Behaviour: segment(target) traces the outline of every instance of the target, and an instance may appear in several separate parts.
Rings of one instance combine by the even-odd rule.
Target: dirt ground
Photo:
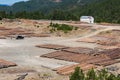
[[[34,37],[26,38],[26,36],[24,40],[18,40],[9,38],[5,39],[0,39],[0,59],[2,59],[16,63],[19,66],[7,68],[1,69],[0,70],[0,80],[14,80],[18,78],[20,76],[26,74],[24,73],[28,73],[24,80],[69,80],[69,76],[58,75],[53,69],[60,67],[67,66],[67,65],[78,64],[74,62],[72,62],[61,60],[54,59],[39,57],[42,55],[50,53],[55,51],[57,50],[49,49],[34,47],[37,45],[50,44],[54,44],[66,46],[71,47],[81,47],[92,48],[92,49],[96,48],[100,46],[101,45],[96,43],[92,43],[81,41],[83,42],[78,42],[78,40],[84,40],[84,38],[88,38],[96,35],[102,32],[116,29],[119,30],[120,30],[120,26],[114,26],[114,27],[110,25],[104,25],[92,24],[78,23],[66,21],[52,21],[55,23],[64,24],[62,23],[67,24],[79,27],[80,28],[76,31],[71,32],[68,34],[64,34],[60,37],[56,36],[58,34],[50,34],[53,36],[49,37]],[[16,28],[24,28],[29,30],[33,30],[36,33],[49,33],[49,29],[47,29],[47,27],[51,21],[39,20],[21,20],[9,22],[11,21],[5,21],[5,20],[0,22],[1,23],[0,25],[1,27]],[[117,72],[115,71],[116,75],[118,73],[120,73],[120,63],[118,63],[108,66],[109,67],[114,66],[118,68]],[[39,26],[39,28],[36,27]],[[86,26],[88,27],[85,27]]]
[[[3,59],[13,62],[14,62],[18,65],[22,66],[22,68],[27,67],[28,70],[30,66],[33,69],[31,70],[35,70],[35,75],[37,71],[38,74],[39,70],[41,73],[41,70],[47,74],[52,72],[51,70],[58,67],[66,65],[75,64],[74,62],[70,62],[59,60],[52,59],[46,58],[39,58],[39,56],[47,53],[55,51],[56,50],[43,49],[42,47],[41,49],[34,46],[38,44],[53,43],[57,43],[54,41],[61,40],[63,39],[61,38],[26,38],[23,40],[13,40],[15,39],[11,40],[11,39],[0,40],[1,44],[0,45],[1,50],[0,51],[0,56],[1,54],[0,58]],[[7,80],[6,77],[9,77],[7,76],[3,78],[5,78],[5,79],[2,80]],[[20,68],[18,67],[18,69],[22,69]],[[13,70],[15,69],[13,68],[12,68]],[[3,72],[5,71],[3,70],[2,70]],[[54,71],[53,73],[55,73]],[[58,80],[60,80],[59,78]],[[19,72],[18,73],[19,75]]]

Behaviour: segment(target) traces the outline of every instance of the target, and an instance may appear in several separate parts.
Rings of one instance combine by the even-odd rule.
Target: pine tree
[[[85,79],[90,80],[97,80],[97,77],[95,72],[93,68],[91,69],[87,72],[87,78]]]
[[[84,80],[84,75],[82,70],[80,70],[80,67],[76,67],[75,70],[75,72],[70,76],[70,80]]]

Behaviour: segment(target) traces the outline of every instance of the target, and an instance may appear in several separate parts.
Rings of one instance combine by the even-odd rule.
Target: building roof
[[[94,18],[91,16],[82,16],[79,18],[83,19]]]

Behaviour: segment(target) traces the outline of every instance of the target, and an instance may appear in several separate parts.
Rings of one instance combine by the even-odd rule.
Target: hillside
[[[39,11],[45,12],[49,12],[50,10],[57,9],[61,9],[65,8],[66,9],[75,7],[73,6],[82,5],[88,3],[92,1],[95,1],[93,0],[30,0],[25,2],[24,1],[18,2],[9,7],[10,6],[6,6],[9,8],[9,11],[19,12],[20,11],[30,11],[28,12],[36,11],[41,10]],[[4,10],[7,11],[5,7],[6,7],[5,5],[3,9],[3,6],[0,6],[0,10]]]
[[[119,12],[120,14],[120,7],[119,3],[120,5],[120,0],[104,0],[98,3],[92,3],[81,8],[82,9],[77,8],[73,10],[75,13],[80,13],[76,15],[84,15],[82,14],[86,15],[90,15],[94,16],[96,21],[99,22],[103,22],[116,23],[120,23],[120,19],[119,16],[120,18]]]
[[[103,22],[116,23],[120,23],[120,14],[119,16],[120,10],[120,0],[115,0],[117,1],[111,0],[31,0],[24,2],[24,1],[16,3],[11,6],[0,6],[0,11],[7,11],[6,17],[4,13],[4,12],[1,13],[0,15],[4,15],[0,17],[13,18],[19,18],[36,19],[45,19],[62,20],[79,20],[79,17],[83,15],[90,15],[94,17],[96,22]]]

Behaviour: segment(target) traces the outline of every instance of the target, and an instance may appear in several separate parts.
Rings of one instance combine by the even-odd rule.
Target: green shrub
[[[71,26],[64,24],[56,24],[58,23],[55,24],[51,22],[49,26],[53,28],[51,29],[55,28],[54,29],[59,31],[60,30],[64,32],[65,33],[66,33],[73,30],[73,26]]]
[[[82,70],[78,67],[77,68],[76,66],[75,71],[70,77],[70,80],[83,80],[84,79],[84,75]]]
[[[120,76],[115,76],[114,74],[110,73],[109,73],[104,69],[98,72],[97,71],[95,72],[93,68],[89,70],[86,74],[84,73],[83,72],[79,67],[76,67],[74,72],[71,74],[70,79],[71,80],[120,80]]]

